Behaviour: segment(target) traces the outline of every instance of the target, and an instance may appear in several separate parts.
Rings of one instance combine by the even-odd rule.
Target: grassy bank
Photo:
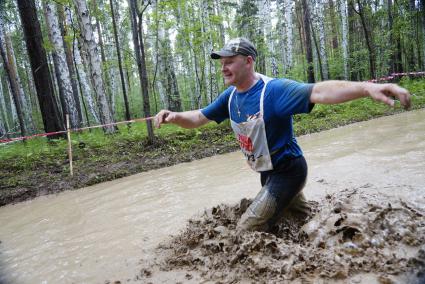
[[[21,142],[0,146],[0,206],[13,202],[29,199],[39,195],[59,192],[65,190],[78,188],[140,172],[236,150],[237,146],[228,122],[218,125],[214,123],[195,130],[185,130],[172,125],[166,125],[160,129],[155,131],[156,137],[153,144],[147,143],[145,124],[141,123],[134,124],[129,128],[121,126],[118,133],[113,135],[104,135],[101,130],[72,135],[74,166],[74,176],[70,178],[66,141],[60,140],[48,141],[44,138],[31,139],[25,144]],[[294,120],[294,128],[297,136],[315,132],[377,117],[392,114],[403,111],[399,106],[393,109],[381,104],[373,102],[369,99],[363,99],[339,105],[316,105],[311,115],[297,115]],[[425,107],[425,80],[405,80],[400,83],[413,94],[413,109]]]

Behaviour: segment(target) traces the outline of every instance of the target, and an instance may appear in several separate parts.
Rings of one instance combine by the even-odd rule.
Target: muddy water
[[[125,282],[133,279],[140,269],[139,261],[150,257],[158,243],[180,230],[190,216],[221,203],[236,203],[243,197],[253,197],[259,188],[258,176],[248,170],[239,153],[233,153],[142,174],[98,185],[81,190],[44,197],[20,204],[0,208],[0,283],[103,283],[107,280]],[[307,198],[319,200],[325,196],[344,189],[357,188],[408,199],[411,204],[423,209],[425,205],[425,110],[420,110],[357,124],[299,138],[310,167],[309,181],[305,190]]]

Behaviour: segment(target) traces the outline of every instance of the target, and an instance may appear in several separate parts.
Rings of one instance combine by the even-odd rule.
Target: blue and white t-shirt
[[[272,162],[275,169],[283,160],[301,156],[302,152],[293,134],[292,115],[300,113],[309,113],[315,104],[310,103],[310,95],[314,84],[306,84],[287,79],[274,79],[267,84],[264,99],[264,119],[266,127],[266,133],[269,150],[272,155]],[[260,108],[260,102],[261,92],[264,85],[264,81],[260,80],[246,92],[241,92],[235,91],[230,105],[231,113],[231,117],[234,122],[239,123],[247,121],[248,117],[258,115]],[[209,120],[213,120],[219,123],[229,118],[228,100],[234,87],[230,86],[212,103],[201,111]]]

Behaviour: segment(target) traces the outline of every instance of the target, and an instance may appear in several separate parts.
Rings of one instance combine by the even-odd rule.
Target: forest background
[[[65,114],[69,114],[72,129],[103,124],[103,130],[86,133],[79,132],[73,142],[77,147],[75,154],[80,167],[75,179],[68,179],[67,158],[61,138],[62,133],[51,136],[49,140],[29,140],[25,143],[0,146],[1,168],[2,174],[0,187],[1,193],[8,192],[1,204],[50,192],[87,185],[144,170],[234,149],[236,145],[230,143],[227,127],[207,127],[208,131],[184,131],[170,127],[155,133],[150,120],[142,125],[116,127],[113,122],[151,116],[163,108],[180,111],[202,108],[213,101],[224,88],[219,62],[209,59],[210,52],[221,47],[229,38],[240,36],[248,37],[258,48],[257,71],[272,77],[283,77],[308,82],[335,79],[362,81],[401,73],[425,70],[425,0],[235,0],[231,1],[217,0],[142,1],[132,0],[0,0],[0,140],[42,133],[60,132],[65,130]],[[317,106],[311,118],[296,118],[298,134],[312,132],[390,112],[365,101],[330,107]],[[401,83],[417,94],[415,107],[424,106],[421,91],[425,83],[404,78]],[[185,156],[172,158],[173,153]],[[211,145],[205,148],[206,139]],[[104,136],[101,132],[114,135]]]

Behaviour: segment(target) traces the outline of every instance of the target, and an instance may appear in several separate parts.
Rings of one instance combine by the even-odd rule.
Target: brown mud
[[[172,279],[183,278],[182,282],[243,283],[285,283],[289,282],[314,283],[325,283],[342,281],[342,283],[371,283],[361,277],[365,274],[372,274],[375,283],[422,283],[425,269],[425,210],[418,208],[406,201],[391,197],[375,194],[369,194],[357,189],[346,189],[342,192],[326,196],[320,203],[310,202],[313,209],[312,216],[293,215],[289,212],[278,224],[273,233],[257,232],[247,232],[236,234],[235,227],[238,220],[249,204],[249,200],[244,199],[235,206],[219,205],[206,211],[200,216],[190,219],[185,229],[157,247],[154,259],[144,260],[141,272],[137,279],[153,283],[163,282],[161,274],[173,274]]]

